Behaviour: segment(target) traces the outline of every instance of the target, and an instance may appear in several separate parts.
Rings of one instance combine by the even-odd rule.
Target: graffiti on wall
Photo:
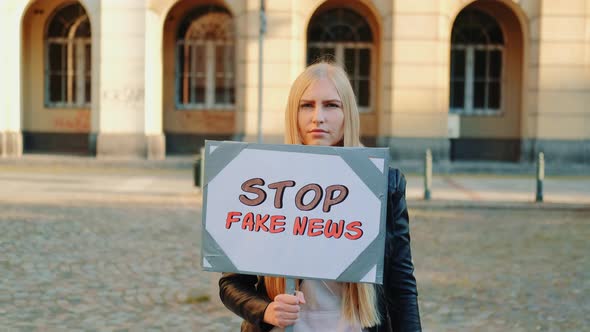
[[[113,101],[127,105],[131,105],[141,103],[144,101],[144,90],[140,88],[123,88],[119,89],[104,89],[102,92],[102,101]]]
[[[67,115],[62,115],[58,116],[53,119],[53,125],[55,129],[65,130],[72,131],[90,131],[90,111],[79,111],[75,113]]]

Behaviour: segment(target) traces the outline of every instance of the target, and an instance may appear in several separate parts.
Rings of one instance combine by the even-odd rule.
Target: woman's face
[[[343,105],[340,97],[335,87],[331,81],[325,78],[322,78],[311,83],[309,87],[305,90],[299,102],[298,115],[298,127],[300,136],[304,145],[314,145],[331,146],[336,145],[343,139],[344,133],[344,118]]]

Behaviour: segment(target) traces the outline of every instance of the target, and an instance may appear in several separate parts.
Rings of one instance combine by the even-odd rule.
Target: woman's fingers
[[[299,310],[298,305],[289,305],[279,302],[272,302],[267,309],[264,320],[269,323],[276,326],[283,328],[294,324],[298,317],[298,312]],[[296,310],[296,313],[291,311]]]
[[[284,320],[296,320],[298,317],[298,313],[290,312],[278,312],[277,315],[278,318]]]
[[[277,301],[275,301],[276,305],[276,309],[277,311],[293,313],[298,313],[300,310],[300,306],[297,304],[288,304],[283,302]]]
[[[304,294],[300,291],[296,291],[296,295],[295,296],[300,300],[298,301],[303,304],[307,303],[305,301]]]
[[[278,294],[274,299],[274,301],[283,303],[291,305],[298,305],[299,303],[299,297],[295,295],[285,294]]]
[[[305,304],[305,299],[302,292],[297,291],[295,295],[287,294],[280,294],[275,297],[273,301],[266,310],[264,320],[276,326],[283,328],[294,324],[298,318],[300,309],[300,304]]]

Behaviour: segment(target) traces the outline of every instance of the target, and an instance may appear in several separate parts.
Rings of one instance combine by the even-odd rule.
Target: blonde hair
[[[298,113],[300,100],[303,94],[312,82],[316,81],[323,78],[327,79],[333,83],[342,101],[342,107],[344,114],[344,146],[361,146],[360,139],[360,126],[359,113],[353,90],[347,75],[345,71],[340,67],[334,64],[326,62],[319,62],[308,67],[296,78],[291,87],[288,99],[285,115],[285,144],[302,144],[298,126]]]
[[[347,282],[342,284],[342,301],[341,312],[346,320],[352,323],[358,323],[364,328],[375,326],[379,324],[381,319],[377,304],[377,290],[372,284],[352,283]],[[272,300],[279,294],[284,294],[286,290],[286,281],[284,277],[275,277],[265,276],[264,281],[268,297]],[[300,284],[297,279],[296,284]]]
[[[285,144],[302,144],[297,121],[300,99],[307,88],[312,82],[324,78],[329,79],[334,85],[341,99],[344,116],[344,146],[362,146],[359,139],[360,133],[360,125],[359,114],[353,90],[346,73],[342,68],[334,64],[326,62],[319,62],[308,67],[297,77],[291,88],[285,115],[286,116],[285,139]],[[358,323],[364,328],[379,325],[381,318],[378,310],[376,288],[372,284],[350,283],[343,283],[342,302],[341,312],[346,320],[352,323]],[[269,299],[274,299],[277,295],[285,293],[285,278],[265,276],[264,281]]]

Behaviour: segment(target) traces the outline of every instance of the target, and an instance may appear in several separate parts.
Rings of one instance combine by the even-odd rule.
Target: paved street
[[[535,201],[536,181],[533,176],[499,175],[473,175],[461,174],[459,175],[435,175],[432,184],[432,200],[438,200],[457,201],[479,203],[484,202],[498,202],[523,203]],[[545,179],[543,187],[544,201],[548,203],[561,203],[590,205],[590,176],[575,176],[569,177],[561,176],[553,176]],[[423,178],[413,175],[408,175],[408,184],[407,195],[411,200],[423,199]]]
[[[590,209],[568,210],[492,209],[419,209],[411,211],[414,258],[418,280],[423,323],[427,331],[588,331],[590,320],[590,263],[588,258],[590,231]]]
[[[200,191],[192,186],[192,176],[188,170],[174,170],[55,166],[39,168],[0,165],[0,331],[61,331],[66,330],[133,331],[234,331],[238,329],[239,319],[219,305],[215,295],[215,275],[200,270]],[[590,231],[590,209],[582,203],[589,197],[582,184],[589,182],[586,177],[554,179],[560,188],[580,188],[569,192],[563,190],[563,197],[576,197],[575,204],[544,205],[540,209],[525,203],[508,209],[484,199],[492,192],[503,190],[501,177],[452,177],[460,186],[447,186],[457,197],[462,190],[471,190],[484,200],[476,204],[459,207],[431,206],[419,201],[420,178],[409,176],[409,191],[413,248],[420,295],[420,304],[425,331],[584,331],[590,323],[590,262],[588,258]],[[520,197],[525,197],[529,188],[520,192],[514,189]],[[439,192],[446,180],[441,178]],[[529,180],[514,178],[524,183]]]

